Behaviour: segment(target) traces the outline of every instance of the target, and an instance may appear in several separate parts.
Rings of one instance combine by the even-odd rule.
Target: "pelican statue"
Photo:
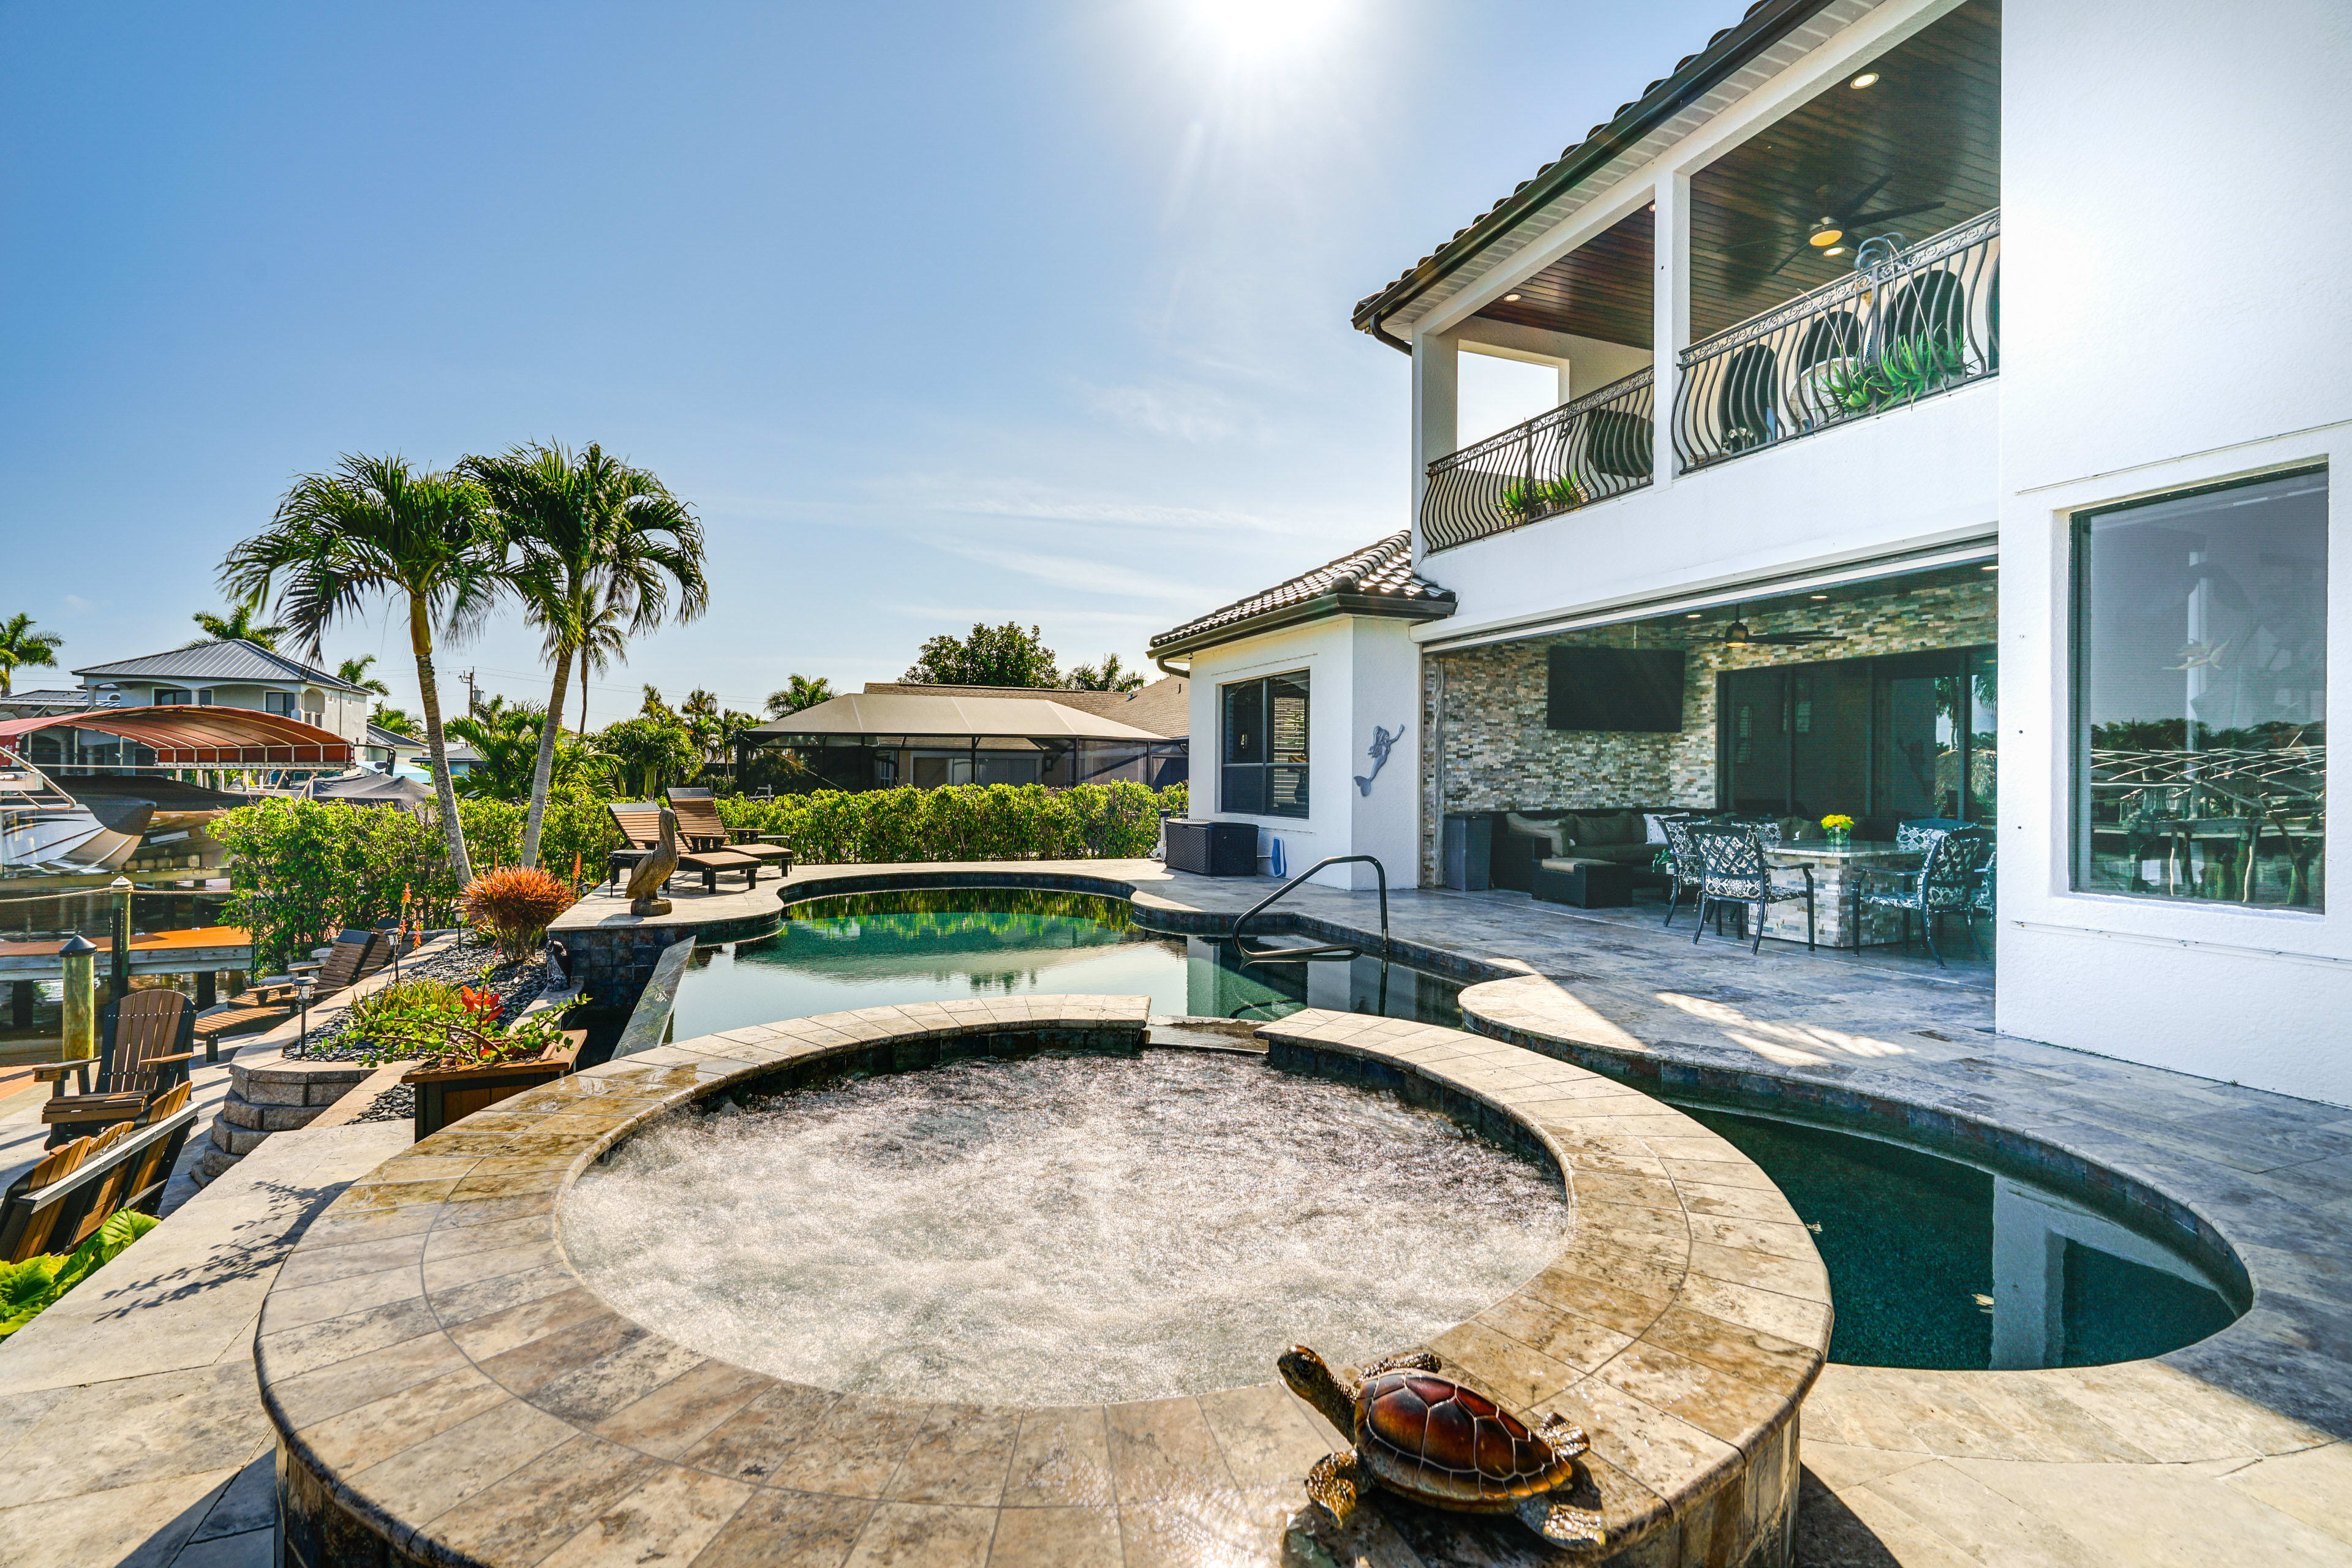
[[[677,820],[673,811],[666,805],[659,810],[659,843],[633,868],[625,888],[631,900],[629,913],[641,917],[665,915],[672,912],[672,902],[658,895],[678,865]]]

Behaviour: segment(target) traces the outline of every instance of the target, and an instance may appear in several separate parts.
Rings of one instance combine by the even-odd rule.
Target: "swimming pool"
[[[1459,1026],[1458,983],[1373,958],[1243,967],[1230,942],[1149,931],[1124,900],[1094,894],[1000,888],[971,888],[868,893],[815,900],[786,909],[784,928],[774,935],[701,949],[678,986],[672,1021],[679,1038],[791,1017],[893,1004],[1033,994],[1149,995],[1153,1012],[1266,1021],[1307,1005]]]
[[[2046,1186],[1885,1140],[1677,1100],[1677,1108],[1727,1139],[1769,1175],[1811,1230],[1830,1277],[1835,1317],[1830,1358],[1849,1364],[1950,1370],[2107,1364],[2160,1354],[2214,1333],[2239,1315],[2219,1280],[2179,1247]]]

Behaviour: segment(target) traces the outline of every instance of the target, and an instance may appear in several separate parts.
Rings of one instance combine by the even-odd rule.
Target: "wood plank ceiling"
[[[1867,65],[1879,80],[1861,90],[1840,81],[1693,175],[1691,308],[1693,341],[1737,324],[1848,271],[1852,254],[1830,258],[1804,242],[1816,219],[1829,215],[1841,220],[1931,203],[1929,209],[1861,226],[1846,243],[1892,230],[1915,242],[1990,209],[1999,204],[2000,0],[1969,2]],[[1479,316],[1644,348],[1652,343],[1652,216],[1644,209],[1519,286],[1520,301],[1488,305]]]

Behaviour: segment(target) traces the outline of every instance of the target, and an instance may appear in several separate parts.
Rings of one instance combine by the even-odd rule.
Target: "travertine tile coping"
[[[264,1401],[280,1436],[279,1484],[289,1563],[314,1568],[358,1563],[1034,1564],[1283,1562],[1286,1531],[1308,1523],[1299,1480],[1335,1437],[1276,1383],[1178,1398],[1057,1410],[932,1405],[792,1384],[708,1358],[632,1322],[589,1290],[567,1264],[555,1227],[559,1194],[589,1162],[645,1121],[727,1086],[819,1066],[890,1069],[1024,1045],[1136,1049],[1148,1016],[1142,997],[1034,996],[859,1010],[701,1037],[605,1065],[481,1111],[375,1169],[310,1226],[269,1293],[255,1348]],[[1827,1279],[1807,1233],[1769,1182],[1727,1143],[1643,1094],[1530,1051],[1434,1026],[1309,1010],[1261,1029],[1272,1065],[1391,1086],[1542,1149],[1577,1205],[1572,1242],[1553,1264],[1499,1303],[1430,1342],[1453,1370],[1524,1409],[1567,1411],[1593,1435],[1591,1471],[1620,1564],[1785,1564],[1798,1467],[1796,1408],[1822,1365],[1830,1331]],[[1549,1552],[1521,1526],[1395,1508],[1360,1510],[1341,1555],[1372,1563],[1544,1562]]]

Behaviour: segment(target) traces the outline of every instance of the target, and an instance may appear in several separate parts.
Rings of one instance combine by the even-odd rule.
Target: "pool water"
[[[1156,1013],[1268,1020],[1308,1005],[1460,1026],[1457,983],[1371,958],[1241,967],[1231,942],[1150,931],[1137,924],[1126,901],[1091,894],[982,888],[901,891],[823,899],[791,907],[777,935],[699,950],[678,988],[673,1017],[676,1038],[787,1018],[885,1005],[1031,994],[1142,994]],[[1305,940],[1276,935],[1275,945],[1309,945]]]
[[[1958,1370],[2103,1364],[2161,1354],[2216,1332],[2238,1315],[2218,1281],[2179,1249],[2050,1189],[1892,1142],[1685,1103],[1678,1108],[1728,1140],[1770,1176],[1808,1226],[1830,1274],[1835,1317],[1830,1358],[1849,1364]]]
[[[564,1196],[561,1220],[565,1248],[590,1285],[635,1319],[707,1353],[782,1378],[885,1396],[1034,1405],[1164,1397],[1264,1382],[1294,1340],[1346,1363],[1401,1349],[1474,1315],[1537,1273],[1558,1254],[1573,1212],[1549,1166],[1481,1141],[1442,1115],[1380,1092],[1273,1069],[1251,1054],[1147,1049],[1135,1058],[1063,1054],[968,1061],[898,1075],[853,1079],[667,1120],[629,1139]]]

